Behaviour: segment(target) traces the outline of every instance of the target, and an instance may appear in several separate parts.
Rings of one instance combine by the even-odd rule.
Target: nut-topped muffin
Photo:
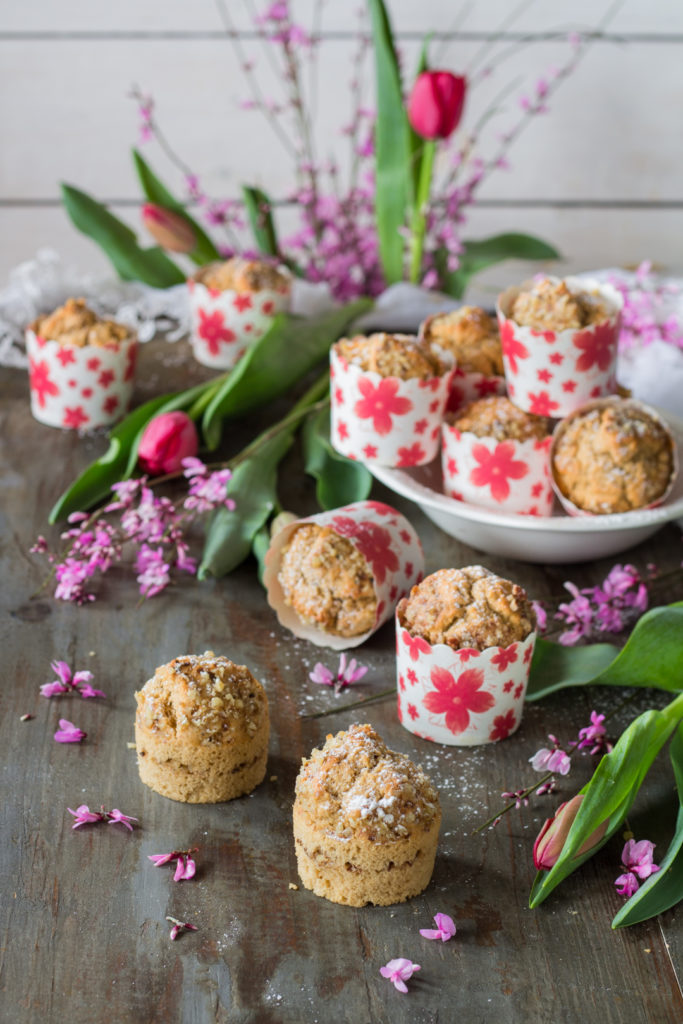
[[[39,317],[32,323],[30,329],[39,337],[45,340],[56,341],[62,346],[74,346],[80,348],[88,346],[116,349],[123,342],[131,338],[132,333],[129,328],[110,319],[98,317],[87,305],[84,299],[69,298],[64,305],[55,310],[51,314]]]
[[[419,336],[449,362],[455,362],[458,368],[467,372],[481,373],[486,376],[503,376],[502,349],[496,320],[480,307],[464,306],[457,310],[436,314],[424,321]]]
[[[367,560],[353,543],[330,527],[311,523],[305,523],[297,528],[283,550],[278,577],[284,596],[285,603],[292,608],[303,622],[313,624],[329,633],[343,637],[352,637],[367,632],[376,622],[377,602],[372,571]]]
[[[426,889],[432,875],[441,816],[438,793],[426,774],[405,755],[388,749],[370,725],[352,725],[348,730],[327,737],[325,745],[303,761],[296,785],[296,796],[293,813],[294,833],[299,874],[305,886],[331,901],[352,906],[385,905],[402,902]]]
[[[553,476],[560,495],[578,509],[593,514],[621,513],[648,506],[663,498],[672,482],[675,472],[674,444],[668,428],[654,411],[634,400],[616,398],[594,403],[558,425],[551,454]]]
[[[333,347],[338,356],[364,371],[376,373],[382,377],[396,377],[402,380],[418,379],[423,380],[442,375],[446,370],[442,362],[431,350],[429,346],[421,342],[414,336],[383,333],[376,333],[371,335],[340,339]]]
[[[268,701],[264,689],[247,668],[208,651],[201,655],[184,655],[159,668],[136,695],[136,742],[140,779],[151,788],[169,798],[190,803],[205,803],[225,801],[252,791],[265,776],[269,731]]]
[[[489,396],[470,403],[459,412],[447,416],[447,423],[463,433],[467,432],[479,437],[491,437],[498,441],[513,440],[522,441],[547,437],[549,433],[549,426],[547,418],[524,412],[503,396]]]
[[[597,297],[589,293],[570,289],[566,281],[554,278],[546,277],[535,283],[530,289],[520,291],[512,305],[509,315],[517,324],[541,331],[549,330],[560,331],[571,329],[580,329],[606,319],[608,315],[607,310]]]
[[[235,255],[226,261],[211,263],[199,269],[193,276],[194,281],[200,282],[210,289],[217,291],[231,290],[239,293],[256,292],[268,289],[276,291],[288,290],[290,286],[290,279],[272,264],[261,260],[249,260]]]
[[[432,644],[444,644],[456,650],[466,648],[482,651],[493,646],[506,647],[515,642],[525,640],[535,628],[536,620],[531,603],[522,587],[497,575],[481,566],[476,565],[457,569],[442,569],[428,576],[411,590],[410,595],[399,603],[397,610],[398,623],[414,637],[420,637]]]

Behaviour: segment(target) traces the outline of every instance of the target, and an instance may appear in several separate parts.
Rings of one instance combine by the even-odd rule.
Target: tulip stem
[[[208,384],[207,388],[203,392],[190,407],[187,412],[188,417],[194,421],[200,417],[230,373],[224,373]]]
[[[418,177],[417,188],[413,210],[410,240],[410,265],[409,278],[412,283],[419,283],[421,274],[426,223],[426,211],[431,189],[432,174],[436,148],[436,140],[425,140],[423,145]]]

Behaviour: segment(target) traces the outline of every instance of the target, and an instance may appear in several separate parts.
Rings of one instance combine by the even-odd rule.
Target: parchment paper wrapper
[[[338,356],[334,347],[331,351],[331,441],[336,450],[347,457],[379,465],[398,467],[422,465],[431,462],[439,450],[441,425],[448,397],[453,370],[444,375],[425,380],[411,379],[405,381],[395,377],[382,377],[377,373],[366,371]]]
[[[256,292],[236,292],[232,290],[220,291],[208,288],[201,282],[188,279],[191,331],[190,340],[195,358],[204,365],[216,368],[231,369],[250,346],[264,334],[271,324],[275,315],[289,309],[291,288],[282,291],[263,289]]]
[[[524,411],[555,418],[564,417],[589,400],[612,394],[616,389],[616,369],[617,347],[623,301],[616,289],[596,281],[565,278],[569,290],[594,295],[610,312],[608,319],[579,330],[540,331],[515,323],[508,315],[515,298],[523,288],[517,287],[508,289],[499,296],[497,311],[501,335],[506,382],[510,399]]]
[[[541,516],[550,516],[554,498],[549,462],[549,454],[552,438],[498,441],[489,437],[479,437],[469,431],[461,432],[454,426],[444,423],[443,430],[442,464],[444,493],[459,500],[505,512]]]
[[[468,371],[456,368],[451,381],[446,411],[451,412],[457,411],[470,402],[489,395],[504,396],[508,393],[505,378],[500,376],[488,376],[478,372]]]
[[[555,478],[553,467],[554,454],[559,440],[567,429],[568,424],[576,418],[596,409],[602,409],[624,400],[616,397],[612,397],[588,402],[557,424],[552,436],[549,454],[550,481],[555,493],[566,512],[571,516],[580,517],[603,515],[608,513],[594,513],[581,508],[573,503],[561,490]],[[667,488],[656,500],[631,511],[639,511],[644,509],[657,507],[665,501],[671,492],[677,477],[679,469],[677,445],[669,426],[656,410],[645,404],[634,399],[628,399],[629,404],[638,407],[655,420],[662,428],[670,439],[672,454],[672,472]]]
[[[299,520],[284,527],[273,538],[265,558],[264,582],[268,602],[276,612],[279,622],[297,636],[320,646],[341,650],[359,646],[392,616],[397,603],[423,577],[424,557],[418,535],[407,519],[390,506],[374,501],[364,501]],[[277,578],[281,562],[282,551],[294,532],[303,523],[313,523],[330,528],[350,540],[367,560],[373,573],[374,587],[378,602],[376,620],[371,630],[353,637],[342,637],[326,632],[317,626],[303,622],[292,608],[285,604],[283,590]]]
[[[46,425],[71,429],[92,429],[111,425],[124,416],[127,411],[132,396],[138,340],[133,336],[122,341],[115,347],[91,346],[65,346],[54,340],[44,339],[29,329],[26,333],[26,347],[29,360],[29,372],[31,411],[35,418]]]
[[[403,726],[418,737],[440,743],[459,746],[470,746],[488,743],[503,739],[515,732],[521,722],[524,700],[536,636],[534,631],[523,641],[514,643],[506,648],[491,647],[481,651],[470,649],[454,650],[446,644],[431,645],[421,637],[412,637],[400,623],[396,615],[397,643],[398,716]]]

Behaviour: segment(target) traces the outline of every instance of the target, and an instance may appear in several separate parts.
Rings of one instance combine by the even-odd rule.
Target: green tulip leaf
[[[155,204],[178,214],[187,222],[194,232],[196,243],[194,250],[187,255],[197,265],[201,266],[214,260],[220,259],[220,253],[211,239],[200,225],[187,212],[183,204],[172,195],[152,170],[149,165],[137,149],[133,149],[132,153],[135,166],[144,194],[149,201]]]
[[[510,232],[479,240],[467,240],[463,242],[463,250],[459,257],[459,267],[454,271],[447,271],[445,251],[437,256],[437,268],[443,290],[454,297],[459,299],[463,297],[470,279],[475,274],[490,266],[508,259],[540,260],[557,259],[561,256],[552,245],[536,237],[522,233]]]
[[[412,202],[413,166],[410,128],[403,99],[400,74],[390,22],[383,0],[369,0],[375,63],[377,117],[375,131],[375,210],[380,256],[386,282],[390,285],[403,279],[404,259],[401,232],[407,222],[407,212]]]
[[[330,410],[327,406],[308,418],[303,428],[303,446],[305,462],[305,471],[316,479],[316,494],[319,506],[326,511],[367,498],[371,490],[373,478],[368,469],[361,463],[347,458],[336,451],[330,443]]]
[[[252,232],[258,251],[264,254],[275,257],[279,257],[279,248],[275,226],[272,214],[272,204],[270,199],[264,191],[256,187],[242,186],[243,199]]]
[[[360,299],[314,318],[300,318],[285,314],[276,315],[270,328],[245,354],[218,391],[205,411],[203,422],[203,434],[210,448],[215,448],[220,442],[222,419],[238,416],[283,394],[296,384],[298,380],[325,358],[332,343],[343,334],[354,319],[369,309],[372,304],[370,299]]]
[[[123,280],[136,280],[157,288],[164,288],[184,282],[185,276],[160,247],[144,249],[138,244],[135,233],[104,206],[86,193],[62,182],[61,188],[63,203],[67,213],[75,227],[96,242],[104,251]]]
[[[683,726],[679,726],[670,744],[670,756],[674,771],[679,800],[679,806],[674,835],[658,871],[643,882],[634,894],[617,913],[612,922],[612,928],[624,927],[639,923],[657,915],[673,907],[683,899]]]
[[[271,537],[268,523],[266,523],[255,533],[252,543],[252,553],[257,562],[259,580],[263,585],[263,578],[265,566],[265,556],[270,546]]]
[[[532,909],[542,903],[556,886],[604,845],[622,824],[655,757],[683,717],[683,694],[661,711],[650,710],[637,717],[622,734],[611,752],[603,756],[590,780],[580,791],[584,798],[557,861],[552,868],[539,870],[531,890],[529,904]],[[604,821],[608,821],[607,829],[602,839],[582,855],[578,852]]]
[[[556,691],[572,686],[586,685],[611,664],[619,652],[619,648],[611,644],[604,643],[587,645],[579,647],[567,647],[540,637],[535,645],[525,700],[532,701],[539,700]]]

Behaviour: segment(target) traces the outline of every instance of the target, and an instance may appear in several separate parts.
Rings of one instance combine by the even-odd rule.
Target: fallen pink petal
[[[396,958],[391,960],[384,966],[380,968],[380,974],[385,978],[391,981],[397,990],[406,994],[408,990],[405,982],[411,978],[413,974],[420,970],[421,966],[405,958]]]
[[[133,831],[133,826],[132,822],[137,822],[138,818],[125,815],[118,808],[113,808],[111,812],[107,812],[108,824],[120,823],[124,825],[128,830]]]
[[[89,698],[106,698],[106,695],[103,691],[93,688],[89,683],[79,688],[80,696],[86,699]]]
[[[87,737],[87,733],[66,719],[60,719],[59,724],[60,728],[55,732],[54,737],[55,741],[62,743],[79,743]]]
[[[69,692],[69,687],[58,681],[55,681],[41,685],[40,690],[41,696],[49,699],[50,698],[64,694]]]
[[[76,819],[72,826],[73,830],[85,824],[96,823],[105,819],[102,813],[90,811],[88,805],[82,804],[75,810],[67,808],[68,812]]]
[[[188,922],[183,922],[171,916],[167,916],[165,919],[173,923],[173,928],[171,929],[170,936],[171,941],[175,941],[179,935],[184,931],[198,931],[198,927]]]
[[[658,871],[660,867],[653,863],[653,853],[655,846],[650,840],[642,840],[637,842],[633,839],[629,839],[625,845],[622,854],[622,866],[643,881]]]
[[[436,940],[440,939],[443,943],[449,940],[456,934],[456,927],[454,921],[448,914],[438,913],[434,917],[434,921],[436,925],[436,929],[420,929],[420,935],[430,940]]]
[[[155,866],[159,867],[177,858],[178,855],[174,852],[166,854],[158,855],[148,855],[148,859],[153,862]]]
[[[316,663],[313,670],[309,675],[309,678],[314,682],[321,685],[333,685],[335,681],[335,678],[332,672],[320,663]]]
[[[638,880],[633,872],[629,871],[617,877],[614,884],[619,895],[629,898],[638,890],[639,886]]]

